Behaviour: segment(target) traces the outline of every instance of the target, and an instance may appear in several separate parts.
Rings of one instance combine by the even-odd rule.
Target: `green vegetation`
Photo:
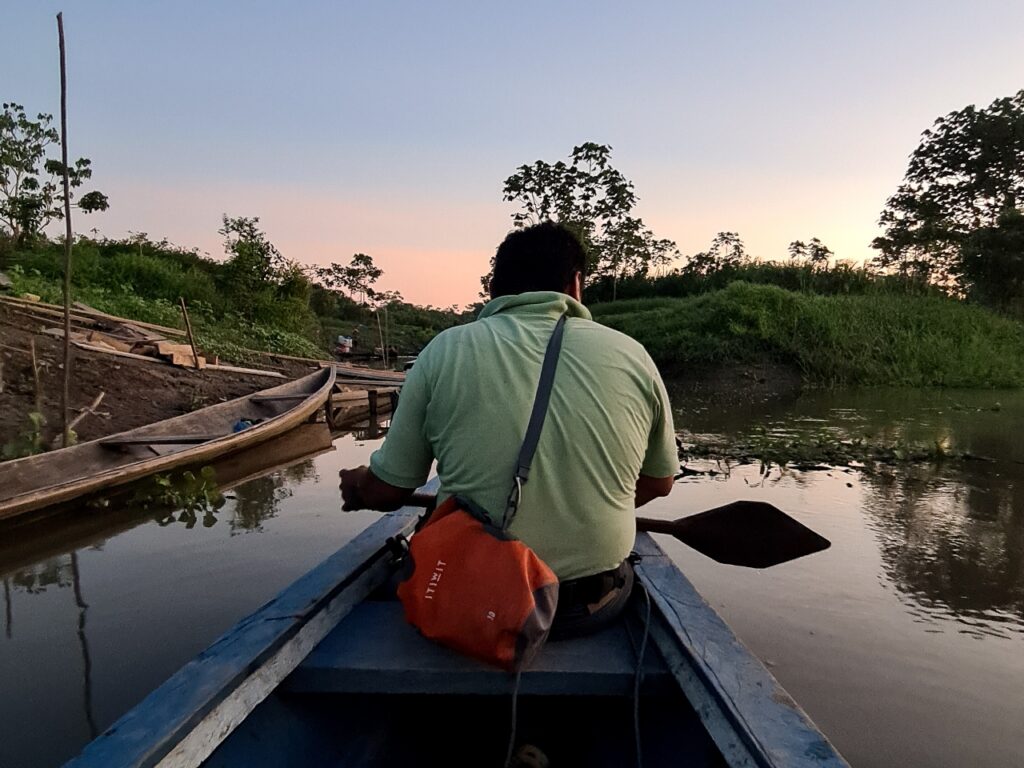
[[[503,182],[503,200],[520,203],[522,209],[512,214],[513,225],[518,228],[550,219],[562,222],[579,236],[588,252],[588,271],[591,276],[611,284],[613,296],[618,281],[627,277],[645,277],[651,269],[666,264],[679,253],[672,240],[656,238],[653,233],[633,211],[638,200],[632,182],[610,164],[611,146],[588,142],[573,148],[568,163],[559,160],[553,164],[540,160],[521,166]],[[487,297],[491,272],[481,278],[482,296]]]
[[[26,424],[22,432],[9,441],[0,446],[0,460],[8,460],[21,458],[44,452],[46,448],[43,436],[43,432],[46,422],[42,414],[38,411],[30,411],[26,417]]]
[[[591,306],[596,319],[639,340],[667,373],[728,362],[753,362],[768,358],[797,366],[810,382],[826,385],[880,385],[974,387],[1012,387],[1024,385],[1024,324],[945,297],[874,294],[825,296],[790,291],[774,286],[734,283],[721,290],[689,298],[622,301]]]
[[[0,222],[9,230],[14,241],[20,243],[34,240],[50,221],[64,219],[64,193],[58,181],[64,171],[64,163],[60,160],[46,157],[49,150],[60,142],[50,114],[38,114],[35,120],[30,119],[21,104],[3,103],[0,115]],[[91,162],[86,158],[79,158],[67,167],[69,190],[79,189],[92,175]],[[84,214],[109,208],[107,197],[99,191],[91,191],[81,195],[73,205]]]
[[[879,264],[903,273],[915,274],[949,286],[959,294],[1005,309],[1024,311],[1024,176],[1024,90],[979,109],[972,105],[939,118],[922,136],[920,143],[911,156],[902,184],[886,203],[879,221],[886,231],[872,243],[879,252]]]
[[[797,436],[773,434],[762,427],[743,435],[721,442],[705,440],[681,443],[679,456],[684,463],[694,460],[711,460],[717,462],[726,471],[733,465],[758,464],[761,475],[766,476],[772,468],[806,470],[824,470],[836,467],[849,467],[868,472],[883,465],[978,461],[990,460],[968,453],[954,451],[939,442],[924,444],[905,442],[883,442],[863,437],[844,439],[826,430]],[[702,470],[685,467],[683,474],[718,474],[715,470]]]
[[[197,523],[199,513],[203,514],[203,527],[210,527],[216,523],[215,514],[227,501],[219,489],[213,467],[204,465],[197,475],[189,469],[177,474],[155,474],[136,484],[129,504],[144,509],[154,509],[165,514],[157,521],[162,525],[182,521],[189,530]],[[110,499],[100,499],[97,504],[104,507]]]
[[[453,311],[414,307],[389,294],[375,306],[357,302],[339,290],[314,284],[301,267],[281,256],[257,226],[258,219],[224,217],[223,235],[228,259],[219,262],[165,242],[151,242],[144,234],[123,240],[78,238],[74,249],[73,298],[105,312],[142,321],[182,328],[178,298],[185,297],[201,351],[235,362],[258,362],[251,350],[318,358],[330,357],[335,336],[357,333],[362,345],[357,351],[369,352],[384,334],[389,345],[405,353],[415,353],[441,330],[464,321],[466,317]],[[15,294],[32,293],[53,304],[62,302],[62,244],[39,237],[20,246],[0,235],[0,266],[12,280]],[[374,299],[378,295],[367,285],[356,282],[345,287]],[[362,255],[361,268],[369,257]]]

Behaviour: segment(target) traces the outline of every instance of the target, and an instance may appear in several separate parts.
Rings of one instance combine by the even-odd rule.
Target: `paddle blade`
[[[671,534],[685,544],[718,562],[754,568],[766,568],[827,549],[830,545],[829,541],[772,505],[764,502],[738,501],[714,509],[673,521],[638,518],[638,530]]]

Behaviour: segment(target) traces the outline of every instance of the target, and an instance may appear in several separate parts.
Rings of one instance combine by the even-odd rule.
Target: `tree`
[[[794,241],[789,244],[788,250],[790,257],[794,261],[808,263],[815,266],[822,265],[826,265],[834,253],[817,238],[812,238],[808,244],[801,241]]]
[[[52,116],[40,113],[34,121],[28,118],[22,106],[14,103],[5,103],[0,118],[0,223],[7,227],[15,241],[22,241],[34,237],[51,221],[64,219],[64,198],[61,178],[65,167],[60,159],[46,159],[47,149],[59,141],[59,133],[51,126]],[[86,213],[105,210],[109,207],[108,197],[99,191],[91,191],[80,196],[74,206]],[[85,158],[78,158],[68,170],[70,188],[77,189],[92,176],[91,161]]]
[[[738,234],[734,232],[719,232],[715,236],[709,249],[690,256],[681,272],[705,275],[729,269],[736,269],[749,259],[744,246]]]
[[[552,164],[539,160],[530,165],[522,165],[504,181],[503,200],[521,203],[522,209],[512,215],[514,226],[518,228],[548,220],[560,221],[577,233],[588,252],[588,273],[594,278],[609,278],[616,283],[623,277],[645,273],[652,267],[669,261],[678,251],[671,240],[658,240],[632,211],[637,201],[632,182],[609,164],[611,146],[588,142],[573,148],[568,164],[562,161]],[[489,284],[489,274],[481,280],[485,293]]]
[[[279,312],[283,318],[292,310],[282,307],[281,300],[296,299],[302,304],[308,301],[310,285],[302,266],[282,255],[260,228],[258,217],[230,217],[225,214],[222,218],[222,226],[218,231],[224,238],[224,248],[229,258],[218,278],[225,296],[229,296],[240,311],[251,320],[272,310]]]
[[[977,228],[964,238],[954,274],[967,296],[980,302],[1006,310],[1024,311],[1024,214],[1017,210],[1007,209],[999,217],[994,226]]]
[[[999,99],[981,110],[972,105],[939,118],[922,136],[920,144],[912,155],[903,181],[895,194],[888,200],[878,222],[886,232],[871,243],[880,253],[875,261],[882,266],[942,283],[955,280],[965,272],[958,263],[964,255],[964,243],[979,229],[997,227],[1001,216],[1008,212],[1021,210],[1024,194],[1024,93],[1024,89],[1013,96]]]
[[[347,266],[339,263],[332,263],[326,267],[316,267],[316,273],[321,282],[328,288],[336,291],[345,290],[354,298],[357,293],[360,297],[360,303],[365,305],[367,297],[372,297],[374,293],[373,285],[383,274],[383,270],[375,266],[371,256],[357,252]]]
[[[286,266],[287,260],[267,238],[265,233],[259,229],[259,217],[228,217],[225,213],[222,217],[222,226],[217,232],[224,237],[225,252],[230,256],[227,267],[232,279],[238,283],[257,289],[261,285],[273,283],[279,271]]]

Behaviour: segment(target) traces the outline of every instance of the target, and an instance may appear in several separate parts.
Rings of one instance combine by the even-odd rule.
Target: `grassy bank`
[[[464,316],[448,310],[416,307],[395,299],[379,311],[314,282],[303,268],[293,262],[253,261],[244,249],[219,262],[167,243],[137,238],[129,240],[100,240],[81,237],[75,241],[72,297],[100,310],[128,318],[182,328],[178,297],[184,297],[203,352],[236,362],[254,362],[256,357],[246,349],[308,357],[330,357],[337,335],[358,335],[357,352],[370,352],[384,340],[401,354],[415,354],[439,331],[466,320]],[[62,244],[44,239],[18,248],[0,235],[0,268],[14,281],[14,294],[32,293],[51,303],[62,301]]]
[[[309,336],[272,325],[253,322],[237,315],[224,314],[217,318],[204,303],[197,302],[189,304],[189,313],[201,350],[208,356],[218,355],[225,360],[241,363],[258,361],[258,357],[246,350],[259,350],[281,354],[322,358],[328,354],[325,346]],[[145,298],[133,292],[94,286],[74,288],[73,298],[101,311],[135,320],[180,328],[184,326],[179,306],[164,298]],[[28,275],[15,268],[8,273],[14,285],[14,295],[29,293],[40,296],[42,301],[59,304],[63,302],[62,285],[56,280],[35,274]]]
[[[786,290],[775,286],[734,283],[721,290],[689,298],[640,299],[592,305],[594,318],[639,340],[665,372],[682,372],[689,368],[759,361],[766,357],[798,367],[807,381],[818,384],[974,387],[1024,387],[1024,324],[977,307],[939,296],[877,295],[822,296]]]

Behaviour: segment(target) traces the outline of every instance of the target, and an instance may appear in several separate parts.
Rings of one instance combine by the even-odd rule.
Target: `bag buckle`
[[[506,503],[506,508],[502,520],[502,530],[507,529],[518,510],[520,504],[522,491],[522,480],[520,476],[516,475],[513,486]]]
[[[400,534],[390,537],[385,542],[385,549],[393,558],[397,562],[403,560],[409,552],[410,545],[406,536]]]

